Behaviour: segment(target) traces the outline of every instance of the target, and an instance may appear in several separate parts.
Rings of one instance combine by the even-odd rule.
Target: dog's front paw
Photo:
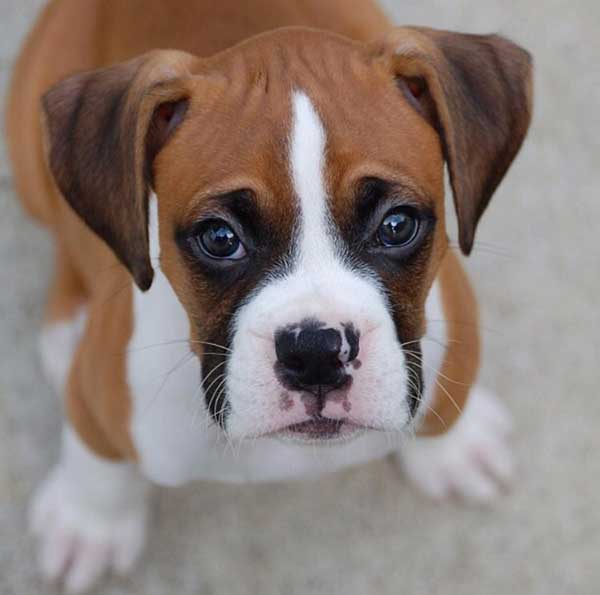
[[[146,530],[147,512],[145,503],[116,511],[112,508],[103,508],[99,502],[88,502],[59,465],[38,489],[33,498],[30,510],[30,528],[39,540],[39,563],[45,579],[52,581],[63,580],[67,593],[80,593],[89,589],[108,571],[113,570],[121,574],[130,570],[138,559],[144,547]]]
[[[427,495],[437,500],[452,496],[456,496],[475,503],[486,503],[496,498],[508,484],[513,474],[514,466],[508,439],[511,432],[511,419],[504,405],[491,393],[476,387],[469,399],[462,415],[453,427],[444,436],[431,438],[418,438],[406,443],[397,455],[402,467],[410,480]]]

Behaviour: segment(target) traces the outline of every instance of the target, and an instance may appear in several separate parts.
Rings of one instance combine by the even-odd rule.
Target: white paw
[[[467,402],[466,408],[454,426],[444,436],[429,438],[417,438],[406,443],[398,454],[399,461],[409,479],[426,494],[436,500],[456,496],[475,503],[485,504],[496,498],[510,482],[514,471],[513,457],[508,442],[512,429],[511,418],[504,404],[494,395],[476,386]]]
[[[145,539],[147,512],[145,505],[126,508],[116,514],[114,510],[103,509],[101,505],[84,501],[59,465],[37,490],[32,501],[30,511],[30,525],[39,542],[39,563],[44,579],[51,581],[63,580],[67,593],[81,593],[89,589],[108,571],[112,570],[123,574],[132,568],[143,550]]]

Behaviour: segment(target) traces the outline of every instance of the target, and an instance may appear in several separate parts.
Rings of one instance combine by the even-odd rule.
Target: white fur
[[[426,494],[437,500],[451,496],[456,496],[477,503],[487,503],[496,498],[512,477],[514,464],[508,442],[511,429],[511,419],[503,403],[492,394],[476,386],[472,391],[463,413],[452,428],[443,436],[430,438],[419,438],[405,444],[398,454],[400,462],[410,480]]]
[[[81,307],[72,318],[62,321],[45,325],[41,333],[39,343],[39,352],[43,370],[46,377],[56,394],[62,397],[65,388],[67,377],[77,346],[85,328],[86,314],[85,308]]]
[[[39,539],[40,566],[46,579],[53,581],[63,577],[68,593],[78,593],[85,591],[110,568],[120,572],[127,572],[134,565],[144,547],[147,515],[148,485],[133,464],[108,462],[97,457],[85,446],[70,428],[64,429],[60,461],[34,495],[30,511],[30,527]]]
[[[439,283],[434,281],[426,302],[426,332],[421,340],[423,381],[425,388],[415,421],[415,428],[419,426],[424,417],[431,412],[431,406],[436,386],[438,372],[442,367],[448,339],[446,321],[442,301]]]
[[[198,390],[201,375],[200,364],[195,356],[191,356],[189,346],[189,324],[187,316],[168,281],[160,269],[157,200],[153,194],[149,207],[149,232],[151,257],[156,273],[150,290],[144,293],[135,288],[133,303],[134,329],[129,345],[127,360],[128,379],[133,399],[131,430],[143,472],[155,482],[165,485],[179,484],[192,479],[194,467],[203,450],[209,448],[212,430],[205,425],[203,393]]]
[[[301,219],[300,224],[299,269],[319,271],[332,266],[336,268],[340,266],[335,253],[336,251],[330,229],[328,229],[329,217],[327,205],[327,191],[324,180],[325,164],[326,134],[320,119],[308,97],[303,93],[298,92],[293,94],[292,101],[294,118],[290,142],[290,168],[294,190],[299,202]]]

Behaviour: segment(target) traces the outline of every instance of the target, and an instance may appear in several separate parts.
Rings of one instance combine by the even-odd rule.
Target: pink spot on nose
[[[358,359],[356,359],[349,363],[355,370],[357,370],[362,366],[362,362]]]
[[[330,392],[327,396],[327,403],[325,407],[325,413],[327,413],[328,405],[341,406],[346,413],[350,412],[352,408],[352,404],[349,399],[349,388],[352,384],[350,382],[347,387]],[[329,409],[329,410],[333,415],[333,410]]]
[[[293,398],[288,393],[284,392],[280,396],[280,400],[279,407],[281,411],[287,411],[291,410],[294,406],[294,402]]]
[[[301,395],[301,399],[305,407],[306,414],[310,416],[314,416],[319,414],[320,412],[319,400],[316,396],[309,393]]]

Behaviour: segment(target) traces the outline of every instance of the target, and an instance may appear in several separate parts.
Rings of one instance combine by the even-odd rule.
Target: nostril
[[[330,357],[327,363],[333,368],[341,368],[343,367],[343,363],[340,359],[338,354],[337,354]]]

